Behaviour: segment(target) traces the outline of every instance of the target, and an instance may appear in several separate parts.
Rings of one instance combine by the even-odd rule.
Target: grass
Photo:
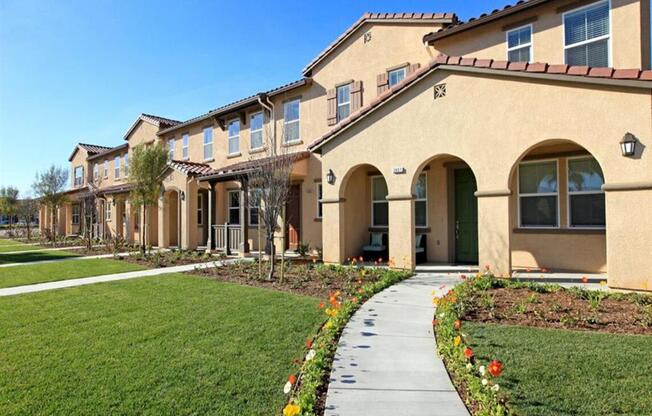
[[[505,363],[504,371],[498,382],[509,394],[511,403],[521,415],[543,415],[652,414],[652,360],[652,336],[618,335],[604,333],[572,331],[465,322],[464,327],[476,356],[482,361],[497,358]]]
[[[4,254],[0,252],[0,264],[15,263],[21,263],[59,259],[65,257],[78,257],[81,255],[61,250],[42,250],[40,251],[33,251],[15,254]]]
[[[26,244],[19,241],[7,239],[0,239],[0,253],[7,252],[27,250],[37,250],[43,248],[36,245],[30,244]]]
[[[0,288],[70,279],[141,270],[146,269],[140,265],[109,259],[91,259],[82,261],[47,263],[14,267],[0,268]]]
[[[306,335],[316,332],[323,314],[318,308],[316,299],[275,291],[217,282],[181,274],[171,274],[161,276],[92,285],[4,298],[0,300],[0,415],[78,415],[101,414],[178,415],[264,415],[278,414],[286,398],[282,390],[289,374],[298,368],[293,359],[303,357]]]

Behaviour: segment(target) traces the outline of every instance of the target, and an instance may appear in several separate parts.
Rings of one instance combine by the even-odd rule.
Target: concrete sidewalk
[[[31,293],[49,290],[87,285],[104,282],[108,282],[122,280],[173,273],[184,272],[199,269],[221,266],[228,263],[236,261],[243,261],[241,259],[237,260],[217,261],[169,267],[130,272],[105,275],[74,279],[55,281],[37,284],[27,285],[0,289],[0,297]]]
[[[418,416],[434,415],[469,416],[468,411],[453,386],[442,361],[436,355],[436,345],[431,324],[434,314],[432,299],[433,288],[440,294],[460,281],[458,275],[438,272],[425,272],[393,286],[374,296],[359,309],[348,323],[340,339],[334,360],[326,402],[325,416],[345,416],[360,415],[389,416],[403,415]]]

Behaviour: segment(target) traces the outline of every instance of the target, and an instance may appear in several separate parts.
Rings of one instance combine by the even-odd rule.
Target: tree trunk
[[[274,237],[273,232],[272,234],[267,236],[267,241],[269,245],[270,249],[270,263],[268,275],[267,280],[271,281],[274,279],[275,267],[275,261],[276,263],[275,254]]]
[[[141,214],[142,221],[141,222],[140,236],[141,244],[141,252],[144,256],[145,252],[145,226],[147,219],[145,216],[146,209],[146,205],[144,204],[143,203]]]

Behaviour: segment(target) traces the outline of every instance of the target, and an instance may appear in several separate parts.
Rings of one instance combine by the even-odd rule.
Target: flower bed
[[[209,262],[213,261],[217,262],[221,259],[220,255],[191,250],[154,251],[144,254],[137,250],[129,252],[127,256],[116,255],[115,259],[154,268],[169,267],[189,264]]]
[[[470,341],[464,331],[464,321],[474,321],[581,330],[597,330],[605,332],[652,334],[652,297],[636,294],[609,293],[604,289],[596,291],[579,288],[566,289],[556,285],[543,285],[535,283],[521,283],[494,277],[488,269],[483,273],[468,277],[462,275],[463,281],[441,297],[435,297],[436,313],[433,322],[437,343],[438,352],[443,359],[455,385],[472,414],[494,416],[512,414],[507,395],[500,389],[499,378],[502,371],[501,357],[492,357],[488,362],[479,362],[469,345]]]
[[[353,313],[370,297],[388,287],[410,276],[409,272],[384,269],[372,269],[357,267],[331,266],[321,266],[346,274],[355,283],[346,291],[338,290],[330,294],[327,301],[323,301],[319,304],[328,318],[314,338],[306,340],[306,356],[298,375],[290,375],[286,384],[284,390],[290,397],[283,411],[283,416],[313,416],[323,414],[328,383],[332,362],[340,335]],[[369,280],[369,276],[374,276],[373,280]]]

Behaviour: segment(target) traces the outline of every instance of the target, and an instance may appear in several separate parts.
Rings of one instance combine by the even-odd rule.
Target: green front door
[[[478,264],[478,244],[477,205],[477,199],[474,194],[477,189],[476,180],[470,168],[454,170],[455,220],[455,261],[458,263],[463,263]]]

